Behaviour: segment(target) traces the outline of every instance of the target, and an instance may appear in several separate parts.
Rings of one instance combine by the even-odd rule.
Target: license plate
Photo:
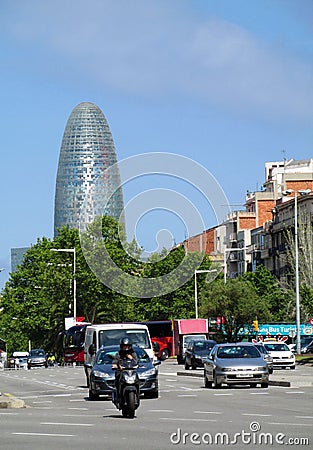
[[[241,378],[250,378],[254,376],[251,374],[237,374],[236,377]]]

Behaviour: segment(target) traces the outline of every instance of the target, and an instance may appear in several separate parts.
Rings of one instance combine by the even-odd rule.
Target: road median
[[[0,394],[0,409],[13,408],[17,409],[18,408],[25,408],[25,403],[23,400],[13,396],[9,394]]]

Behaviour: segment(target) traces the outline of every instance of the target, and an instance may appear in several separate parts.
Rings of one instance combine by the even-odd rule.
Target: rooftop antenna
[[[285,186],[285,182],[286,166],[286,161],[287,163],[286,154],[286,150],[284,149],[283,148],[282,152],[284,156],[284,160],[283,158],[284,163],[283,174],[283,178],[282,185]],[[285,187],[284,188],[285,190]]]
[[[284,163],[286,163],[287,160],[286,155],[286,151],[284,148],[282,151]]]

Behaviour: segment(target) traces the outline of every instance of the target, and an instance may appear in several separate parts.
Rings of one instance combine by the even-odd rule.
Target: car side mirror
[[[110,354],[107,355],[109,359],[113,360],[114,358],[114,356]]]
[[[156,366],[161,364],[161,361],[159,360],[157,360],[153,362],[153,365]]]

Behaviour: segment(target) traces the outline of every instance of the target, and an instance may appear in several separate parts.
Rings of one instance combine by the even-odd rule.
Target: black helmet
[[[127,352],[132,351],[132,343],[131,339],[127,337],[123,337],[120,341],[120,349]]]

